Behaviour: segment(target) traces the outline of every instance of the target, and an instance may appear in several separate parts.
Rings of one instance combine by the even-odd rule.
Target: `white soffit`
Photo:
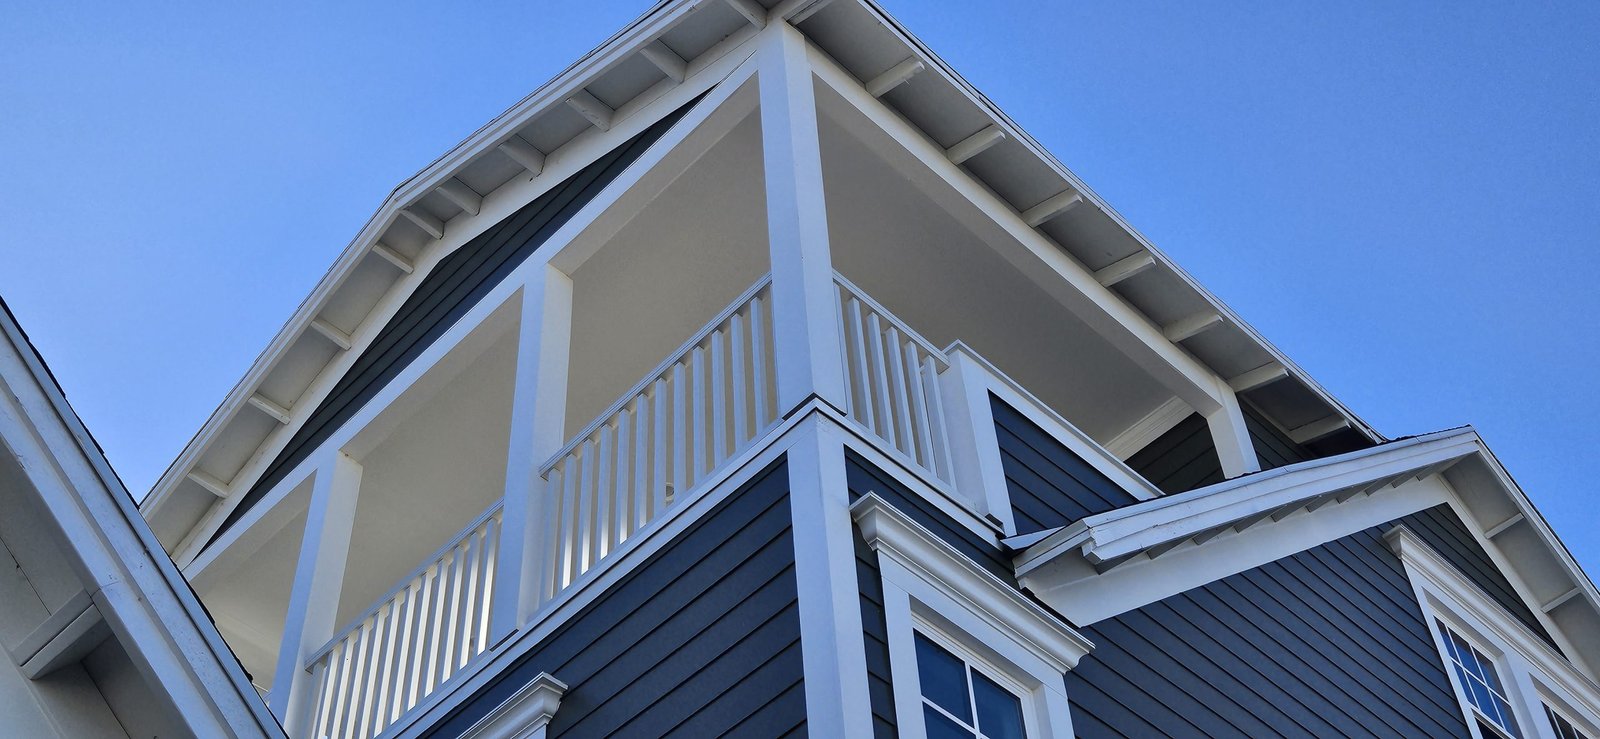
[[[1370,441],[1381,438],[1127,224],[1113,209],[871,0],[768,0],[768,19],[754,18],[751,2],[662,1],[618,34],[395,189],[244,377],[159,480],[142,507],[166,546],[175,547],[213,508],[249,488],[276,439],[286,439],[320,401],[350,358],[360,353],[434,262],[508,212],[505,191],[515,190],[519,206],[650,122],[635,114],[646,108],[654,118],[666,112],[650,104],[673,94],[711,86],[703,72],[774,19],[785,18],[859,79],[878,82],[880,98],[939,145],[959,152],[965,167],[1089,269],[1101,271],[1147,254],[1153,265],[1118,277],[1113,288],[1159,326],[1209,309],[1222,319],[1180,343],[1226,381],[1269,366],[1281,366],[1291,380],[1257,387],[1253,397],[1287,429],[1337,416]]]

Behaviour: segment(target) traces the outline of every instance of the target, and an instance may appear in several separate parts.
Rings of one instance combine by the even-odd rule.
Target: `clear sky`
[[[1181,264],[1378,429],[1391,437],[1474,423],[1593,576],[1600,576],[1596,482],[1600,292],[1600,3],[971,3],[886,0],[890,10]],[[514,3],[181,3],[9,3],[0,30],[0,289],[132,491],[147,491],[392,188],[638,15],[648,2],[543,1]]]

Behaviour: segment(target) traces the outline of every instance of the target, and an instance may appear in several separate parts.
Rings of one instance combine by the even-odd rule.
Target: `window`
[[[1025,739],[1022,701],[1019,697],[955,654],[918,631],[915,635],[915,647],[926,731],[930,739]]]
[[[1520,739],[1521,735],[1519,731],[1503,686],[1490,659],[1441,621],[1436,621],[1441,638],[1444,643],[1460,689],[1483,719],[1503,734]]]
[[[1551,708],[1548,704],[1543,704],[1544,711],[1554,733],[1558,739],[1590,739],[1587,735],[1575,727],[1573,723]]]

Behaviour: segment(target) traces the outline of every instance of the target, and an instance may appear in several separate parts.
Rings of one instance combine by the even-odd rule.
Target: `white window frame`
[[[1555,737],[1543,710],[1546,703],[1590,737],[1600,737],[1594,730],[1600,723],[1600,688],[1530,629],[1493,600],[1404,525],[1393,527],[1385,536],[1403,564],[1457,698],[1473,736],[1485,739],[1477,723],[1477,710],[1464,692],[1437,628],[1439,622],[1462,636],[1492,660],[1522,735],[1527,739]]]
[[[1023,703],[1025,727],[1029,738],[1073,735],[1064,677],[1094,645],[1041,606],[981,567],[876,495],[868,494],[852,505],[851,512],[867,544],[878,553],[896,714],[901,737],[926,737],[922,708],[922,692],[916,660],[914,634],[919,631],[967,660],[987,676],[1016,691]]]

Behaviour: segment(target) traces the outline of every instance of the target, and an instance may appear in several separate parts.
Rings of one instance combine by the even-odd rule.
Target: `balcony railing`
[[[948,486],[952,481],[950,450],[938,377],[948,366],[945,354],[846,279],[836,273],[836,290],[839,306],[840,335],[847,387],[846,410],[849,417],[884,441],[903,459]]]
[[[544,510],[546,554],[539,601],[549,601],[595,566],[624,541],[660,515],[776,421],[769,278],[762,278],[597,418],[539,470],[547,483]]]
[[[503,513],[497,502],[429,560],[315,654],[306,667],[313,675],[313,736],[334,739],[366,739],[379,733],[487,647],[489,613],[493,604],[495,562]]]

